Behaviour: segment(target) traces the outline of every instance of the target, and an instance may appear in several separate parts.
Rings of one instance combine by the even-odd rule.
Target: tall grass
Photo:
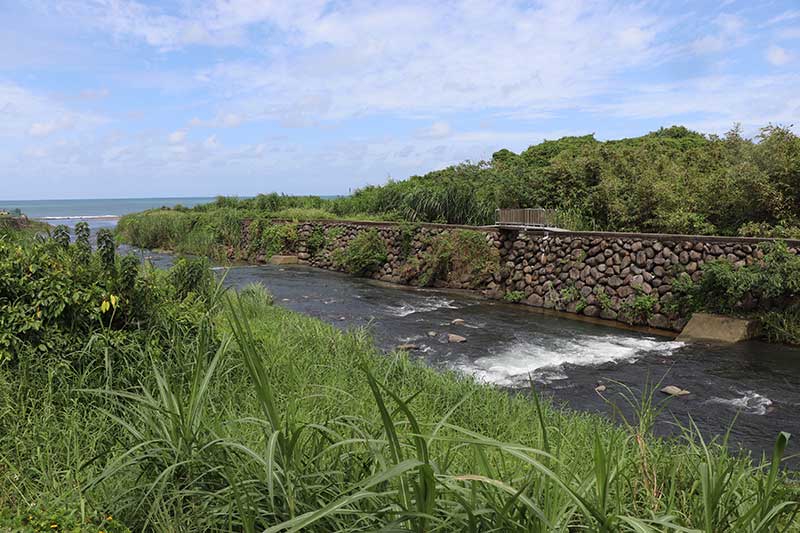
[[[707,442],[691,424],[677,440],[666,441],[652,436],[653,417],[658,408],[650,385],[642,391],[613,386],[625,395],[608,401],[629,402],[635,415],[617,426],[597,416],[560,410],[538,395],[512,395],[455,373],[435,371],[399,353],[379,354],[364,330],[342,332],[315,319],[274,307],[264,287],[252,286],[238,294],[228,294],[222,315],[213,304],[194,326],[164,323],[152,329],[152,339],[118,346],[112,331],[94,335],[80,357],[45,366],[28,360],[0,372],[0,509],[22,515],[38,505],[68,504],[107,511],[136,531],[523,531],[527,532],[628,531],[772,532],[797,531],[798,487],[794,474],[779,468],[788,435],[778,435],[773,456],[759,464],[730,454],[724,440]]]
[[[683,442],[658,440],[652,433],[654,418],[664,404],[654,404],[655,385],[638,392],[617,383],[633,415],[616,426],[596,416],[559,410],[538,396],[511,395],[453,373],[435,371],[401,354],[379,354],[364,330],[342,332],[319,321],[271,306],[269,291],[257,284],[228,295],[222,312],[222,281],[215,284],[206,262],[178,260],[169,273],[143,269],[126,259],[107,264],[81,246],[52,242],[4,249],[4,299],[36,303],[21,313],[8,304],[0,308],[3,324],[30,324],[58,337],[26,336],[14,341],[13,355],[0,370],[0,527],[26,530],[86,527],[125,531],[119,520],[137,531],[577,531],[792,531],[797,510],[797,480],[779,468],[788,437],[779,434],[772,458],[758,463],[728,453],[727,437],[706,443],[693,425],[683,429]],[[118,294],[111,319],[90,318],[111,290]],[[224,218],[212,230],[229,242],[241,234]],[[44,306],[55,300],[87,314],[78,329],[60,305]],[[70,269],[86,273],[62,285]],[[36,324],[37,308],[49,322]]]

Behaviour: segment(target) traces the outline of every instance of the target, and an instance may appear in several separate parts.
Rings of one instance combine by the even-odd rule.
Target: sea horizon
[[[179,205],[189,207],[213,201],[215,197],[142,197],[138,198],[53,199],[0,201],[0,209],[11,210],[18,209],[29,218],[43,220],[62,220],[95,219],[118,217],[131,213],[162,207],[173,207]]]

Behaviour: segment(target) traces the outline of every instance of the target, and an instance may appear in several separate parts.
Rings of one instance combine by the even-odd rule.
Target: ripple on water
[[[398,306],[389,305],[385,306],[387,314],[398,317],[404,317],[415,313],[428,312],[443,309],[458,309],[459,307],[455,305],[453,300],[442,297],[429,296],[421,298],[413,302],[402,301]]]
[[[567,375],[562,370],[564,365],[595,366],[611,362],[632,362],[643,356],[653,354],[670,355],[685,343],[674,341],[663,341],[652,338],[623,337],[614,335],[583,335],[568,339],[535,339],[520,341],[501,347],[497,353],[471,360],[463,360],[454,364],[457,369],[475,375],[480,380],[507,387],[526,386],[530,377],[537,381],[549,383],[555,380],[566,379]]]
[[[766,415],[773,403],[769,398],[754,391],[750,390],[745,391],[734,391],[741,396],[729,399],[716,397],[710,399],[705,403],[711,403],[725,405],[737,411],[755,415]]]

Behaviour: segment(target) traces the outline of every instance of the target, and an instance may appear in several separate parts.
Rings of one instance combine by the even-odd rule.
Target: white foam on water
[[[735,398],[729,399],[714,397],[710,399],[705,403],[714,403],[728,406],[738,411],[744,412],[748,414],[761,415],[765,415],[773,402],[769,398],[751,390],[748,390],[743,392],[735,391],[743,396]]]
[[[440,309],[457,309],[453,301],[442,297],[433,297],[424,298],[414,303],[402,302],[400,306],[386,306],[388,314],[399,317],[404,317],[415,313],[428,312]]]
[[[476,359],[472,361],[463,361],[455,365],[458,369],[474,375],[481,380],[503,386],[522,386],[528,384],[529,376],[538,381],[550,383],[555,380],[568,378],[563,371],[563,365],[568,364],[584,366],[593,366],[611,362],[632,362],[645,355],[652,354],[670,355],[684,344],[680,342],[661,341],[650,338],[620,337],[612,335],[604,336],[592,336],[586,335],[571,339],[560,339],[550,347],[545,343],[522,341],[506,346],[498,353]]]

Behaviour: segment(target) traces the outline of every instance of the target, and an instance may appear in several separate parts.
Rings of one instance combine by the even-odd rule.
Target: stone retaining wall
[[[709,260],[724,259],[738,265],[749,265],[763,256],[757,245],[765,239],[748,238],[587,232],[565,232],[438,225],[407,225],[367,222],[316,221],[297,224],[298,237],[287,252],[297,254],[301,262],[320,268],[337,270],[333,260],[335,251],[346,247],[357,234],[375,228],[387,245],[388,261],[371,276],[376,279],[397,283],[413,283],[408,267],[422,259],[433,237],[467,229],[483,233],[489,249],[494,247],[497,266],[492,272],[478,274],[451,273],[433,283],[437,287],[476,289],[493,298],[505,298],[529,305],[676,331],[681,331],[688,318],[678,315],[673,302],[672,283],[683,271],[696,281],[700,278],[702,265]],[[325,246],[313,251],[309,244],[313,234],[325,234]],[[800,241],[788,241],[793,251],[799,253]]]

